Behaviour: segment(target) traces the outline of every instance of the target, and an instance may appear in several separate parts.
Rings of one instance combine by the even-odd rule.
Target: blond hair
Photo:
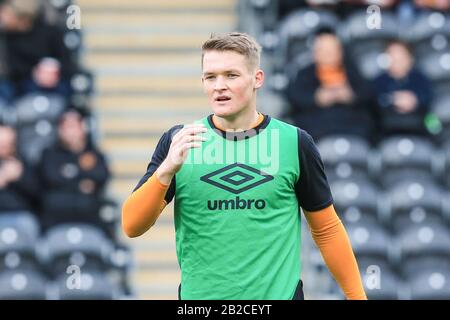
[[[204,56],[207,51],[232,51],[245,56],[251,68],[259,68],[260,62],[261,47],[255,39],[251,36],[245,33],[233,32],[228,34],[218,35],[212,34],[210,38],[202,45],[202,69],[203,67],[203,60]]]

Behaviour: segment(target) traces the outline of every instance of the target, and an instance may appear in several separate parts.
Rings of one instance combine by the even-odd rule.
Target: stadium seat
[[[63,274],[57,278],[56,282],[57,286],[57,292],[56,299],[61,300],[111,300],[119,297],[119,291],[103,273],[92,271],[83,272],[82,268],[78,279],[76,278],[78,275],[74,273],[70,274]]]
[[[12,270],[0,272],[0,300],[44,300],[47,296],[47,282],[45,277],[37,271],[29,270],[19,270]]]
[[[19,126],[22,126],[36,123],[40,120],[46,120],[54,123],[62,113],[66,107],[66,102],[63,96],[55,94],[47,94],[45,95],[37,93],[31,93],[22,97],[15,102],[15,108],[17,116],[17,121]]]
[[[444,264],[444,265],[448,264],[450,255],[450,236],[448,228],[445,225],[433,223],[426,223],[428,224],[413,225],[405,226],[405,229],[399,231],[395,237],[395,244],[398,250],[395,259],[397,264],[402,266],[402,272],[407,275],[412,273],[416,269],[413,262],[421,264],[429,264],[433,266]]]
[[[378,193],[377,189],[370,181],[363,179],[353,180],[337,180],[329,184],[331,188],[334,200],[334,204],[339,215],[343,218],[345,222],[351,223],[355,223],[369,219],[374,222],[378,220]]]
[[[280,41],[279,49],[278,53],[282,59],[282,64],[290,61],[299,54],[311,49],[311,37],[315,31],[322,27],[329,27],[334,28],[338,23],[338,18],[332,13],[328,11],[309,9],[303,9],[303,8],[294,11],[284,18],[280,23],[278,32]]]
[[[317,146],[319,150],[326,170],[328,175],[327,176],[333,180],[338,179],[349,179],[367,176],[368,168],[368,156],[370,153],[370,147],[366,141],[360,137],[345,135],[338,135],[334,136],[328,136],[323,138],[318,141]]]
[[[402,180],[412,176],[416,178],[431,179],[433,167],[433,156],[436,150],[433,144],[425,138],[409,136],[395,136],[381,141],[379,148],[381,159],[381,165],[382,169],[380,175],[380,181],[384,187],[388,188]]]
[[[373,41],[375,42],[370,42],[356,46],[357,45],[352,45],[348,51],[351,58],[355,61],[359,71],[364,78],[368,80],[373,80],[388,68],[388,57],[385,53],[385,49],[386,43],[381,41],[377,42]]]
[[[42,252],[43,259],[49,271],[54,275],[60,274],[66,272],[67,268],[72,265],[76,265],[84,270],[97,270],[104,271],[111,267],[111,256],[113,248],[112,244],[106,237],[102,231],[91,225],[83,224],[63,224],[51,228],[47,231]]]
[[[381,263],[388,264],[391,259],[391,241],[390,236],[384,228],[380,224],[365,222],[367,221],[363,221],[353,224],[348,224],[345,226],[357,259],[373,259]]]
[[[388,40],[398,38],[399,32],[398,24],[394,15],[389,12],[383,12],[382,19],[382,28],[367,28],[367,14],[364,9],[363,11],[358,11],[349,16],[346,21],[339,26],[339,33],[343,40],[349,60],[354,61],[362,75],[369,80],[373,79],[388,67],[388,60],[384,52]]]
[[[18,129],[18,149],[25,160],[32,164],[37,164],[39,161],[44,150],[45,149],[55,143],[57,139],[57,134],[56,129],[53,123],[47,120],[43,119],[28,125],[20,126]]]
[[[443,147],[445,151],[445,180],[446,186],[450,188],[450,135],[449,138],[443,145]]]
[[[442,223],[444,221],[443,216],[443,204],[442,199],[444,195],[443,191],[431,181],[420,180],[413,177],[406,181],[400,182],[392,187],[388,190],[390,219],[391,225],[395,230],[400,230],[405,227],[412,224]]]
[[[346,43],[352,46],[358,43],[360,44],[364,44],[368,42],[379,41],[383,41],[398,38],[400,29],[399,31],[397,20],[394,14],[390,12],[383,12],[382,17],[382,28],[367,28],[367,14],[366,10],[361,10],[350,15],[340,26],[340,33]]]
[[[37,220],[31,213],[23,212],[12,212],[10,213],[2,213],[0,216],[0,271],[11,269],[32,269],[39,268],[40,263],[36,253],[36,242],[39,236],[39,226]]]
[[[402,36],[404,39],[413,44],[416,49],[416,53],[420,55],[421,53],[425,52],[425,49],[439,51],[448,46],[448,39],[450,39],[450,18],[442,13],[434,11],[424,11],[416,18],[412,26],[405,30]]]
[[[401,282],[399,278],[395,273],[388,265],[378,262],[367,265],[364,269],[364,261],[358,258],[358,264],[360,267],[363,284],[366,294],[369,300],[395,300],[399,298],[399,293]]]
[[[418,57],[418,65],[424,72],[433,82],[433,83],[448,82],[450,81],[450,48],[442,51],[436,52],[430,52],[422,57]]]
[[[445,94],[439,95],[436,96],[431,106],[431,109],[436,115],[439,119],[445,131],[450,131],[450,92],[446,92]]]
[[[410,298],[414,300],[450,300],[450,268],[438,268],[431,268],[418,270],[414,275],[408,278],[408,282],[410,290]]]

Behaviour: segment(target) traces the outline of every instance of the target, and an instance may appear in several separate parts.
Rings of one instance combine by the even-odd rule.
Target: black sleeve
[[[298,143],[300,170],[300,177],[296,184],[295,189],[299,204],[304,210],[311,211],[317,211],[325,208],[332,204],[333,200],[331,192],[324,170],[324,166],[318,150],[311,136],[305,131],[301,129],[298,129]]]
[[[147,167],[147,171],[141,179],[133,191],[135,191],[150,178],[157,169],[166,158],[172,141],[172,137],[184,126],[178,125],[173,127],[164,133],[160,139],[156,147],[151,160]],[[168,190],[165,197],[166,202],[169,203],[173,198],[175,194],[175,182],[176,184],[175,177],[172,180]]]

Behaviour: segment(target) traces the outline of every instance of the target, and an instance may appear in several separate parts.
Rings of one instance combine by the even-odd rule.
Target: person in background
[[[375,89],[380,130],[383,136],[394,134],[415,134],[426,135],[427,133],[424,123],[424,118],[429,109],[432,98],[432,93],[431,84],[427,77],[414,65],[414,58],[412,53],[407,44],[398,40],[394,40],[389,43],[386,48],[386,53],[389,58],[389,68],[374,80],[374,89]]]
[[[58,125],[58,132],[59,140],[58,144],[44,151],[39,168],[39,172],[43,187],[42,208],[43,216],[42,223],[46,229],[58,223],[73,222],[82,222],[91,223],[101,228],[106,228],[99,216],[102,192],[110,176],[109,170],[104,155],[93,145],[88,136],[87,125],[82,113],[77,110],[73,109],[67,111],[62,115]]]
[[[7,69],[7,78],[11,83],[14,89],[13,98],[17,97],[32,91],[41,90],[47,92],[53,92],[64,95],[68,95],[70,91],[69,80],[76,67],[71,61],[69,49],[65,46],[63,31],[59,26],[49,23],[38,0],[6,0],[0,6],[0,31],[2,37]]]
[[[287,87],[287,98],[290,104],[290,115],[295,125],[304,128],[315,139],[319,139],[327,135],[336,134],[351,134],[370,139],[372,126],[371,111],[372,95],[370,85],[360,75],[357,69],[350,63],[344,59],[344,52],[340,41],[333,31],[327,28],[321,28],[317,33],[314,42],[313,57],[314,63],[299,71],[295,79]]]
[[[35,208],[36,202],[35,202],[38,190],[38,183],[37,178],[33,169],[22,161],[20,157],[16,152],[16,130],[12,127],[0,124],[0,213],[22,211],[33,212]]]

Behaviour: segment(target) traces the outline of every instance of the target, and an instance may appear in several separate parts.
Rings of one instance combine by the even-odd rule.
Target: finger
[[[208,130],[202,124],[201,126],[195,125],[197,126],[193,126],[181,129],[173,138],[172,140],[175,141],[177,141],[186,135],[192,135],[205,132]]]
[[[201,146],[201,144],[193,142],[189,143],[187,143],[182,146],[182,150],[184,151],[192,148],[200,148]]]
[[[206,141],[206,138],[202,136],[188,135],[190,136],[184,136],[182,140],[181,139],[181,143],[185,143],[197,141]]]

